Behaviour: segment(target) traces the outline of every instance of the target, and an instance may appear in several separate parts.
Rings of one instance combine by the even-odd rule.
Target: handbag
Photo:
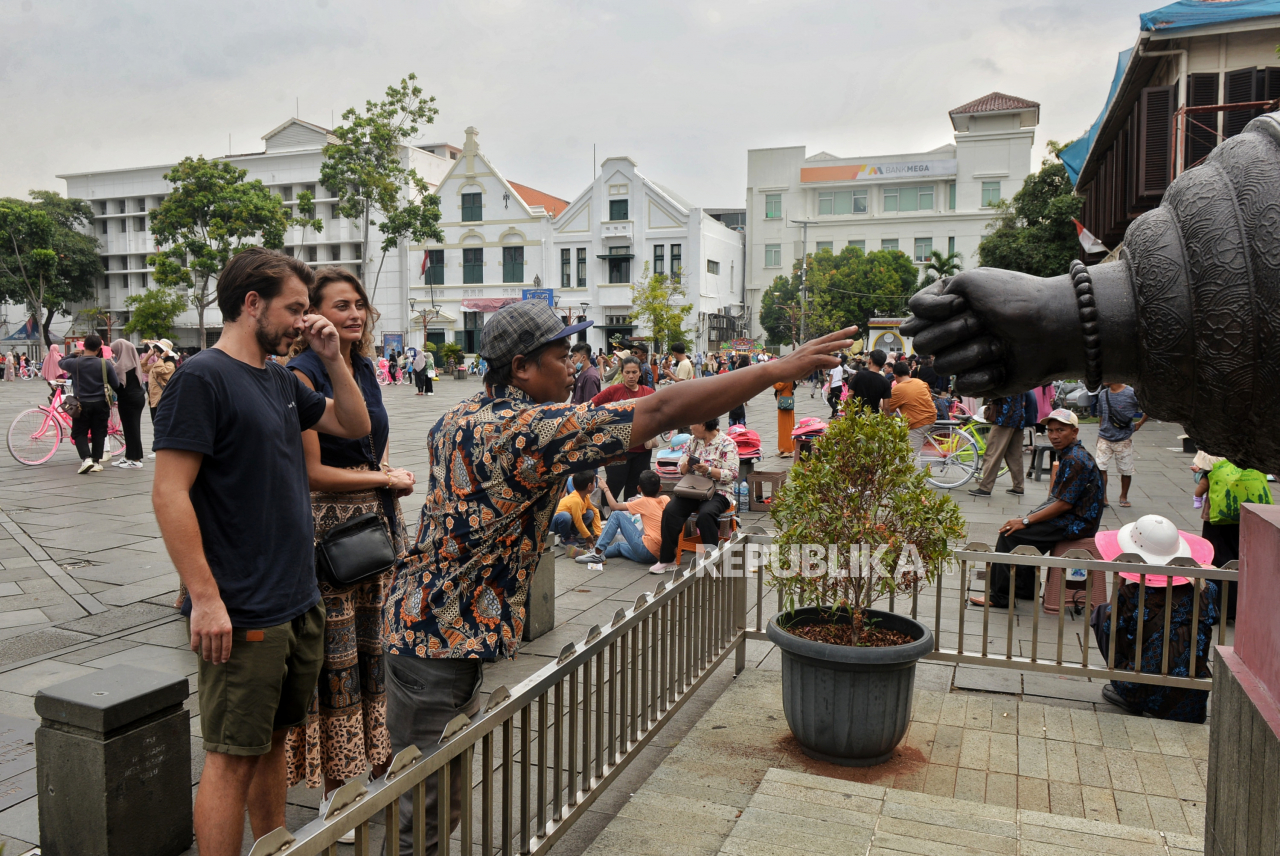
[[[711,499],[715,492],[715,482],[708,477],[690,471],[678,482],[673,491],[676,496],[704,501]]]
[[[789,411],[794,410],[794,396],[780,396],[777,401],[777,409],[781,411]]]
[[[337,588],[346,588],[391,569],[397,557],[387,527],[394,526],[393,510],[386,509],[388,522],[385,527],[380,515],[374,512],[359,515],[330,529],[316,546],[316,568],[319,579]],[[371,455],[370,471],[380,469],[372,462],[375,458],[371,433],[367,438]],[[388,504],[383,496],[384,507]]]
[[[107,403],[109,407],[114,407],[117,402],[117,395],[108,382],[106,359],[102,359],[100,363],[101,367],[103,388],[104,390],[104,399]]]
[[[1124,431],[1130,429],[1133,421],[1132,417],[1126,420],[1119,420],[1116,416],[1111,404],[1108,391],[1104,391],[1103,396],[1106,401],[1107,406],[1108,420],[1112,426],[1118,430]]]
[[[72,395],[66,395],[63,399],[59,406],[61,410],[73,419],[80,418],[82,411],[82,406],[80,401]]]

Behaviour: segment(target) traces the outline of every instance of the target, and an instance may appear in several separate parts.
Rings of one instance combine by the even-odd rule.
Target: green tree
[[[953,276],[962,269],[962,254],[954,251],[944,256],[940,250],[933,250],[923,269],[919,285],[923,287],[943,278]]]
[[[798,274],[792,277],[777,276],[762,297],[759,321],[766,334],[768,344],[773,345],[797,344],[799,339],[799,324],[800,302],[799,281]]]
[[[353,106],[342,113],[344,124],[330,132],[339,141],[325,146],[320,180],[339,200],[339,213],[362,224],[362,249],[367,266],[373,261],[368,239],[371,226],[376,224],[382,236],[381,255],[370,298],[375,296],[386,253],[397,248],[403,239],[419,243],[429,239],[444,241],[438,226],[440,198],[430,192],[429,184],[407,165],[402,149],[418,134],[420,124],[432,124],[438,111],[432,97],[423,98],[423,90],[416,83],[416,75],[410,74],[396,86],[389,86],[382,102],[367,101],[363,113]]]
[[[205,311],[216,302],[216,277],[234,254],[257,242],[273,250],[283,247],[283,235],[291,222],[290,212],[260,180],[245,182],[247,171],[224,161],[200,158],[187,157],[163,177],[174,188],[151,214],[151,232],[160,250],[147,258],[157,285],[190,289],[189,299],[197,314],[200,346],[205,346]]]
[[[40,340],[46,348],[50,345],[49,327],[56,313],[69,311],[69,304],[93,298],[96,280],[103,272],[97,239],[82,232],[94,221],[89,203],[78,199],[68,199],[49,191],[31,191],[32,202],[15,199],[0,199],[0,299],[24,303],[36,318]]]
[[[683,325],[693,308],[693,304],[684,302],[687,298],[687,291],[677,270],[670,276],[662,274],[650,274],[649,264],[645,262],[641,281],[632,286],[632,310],[630,314],[631,321],[649,327],[655,349],[662,343],[668,345],[687,341],[687,335]]]
[[[130,320],[122,330],[127,336],[136,333],[147,339],[171,338],[173,324],[175,320],[187,307],[188,301],[186,297],[163,285],[157,285],[139,294],[131,295],[125,298],[125,304],[131,311]]]
[[[1079,256],[1080,245],[1073,221],[1081,212],[1083,200],[1077,197],[1059,155],[1065,145],[1051,140],[1047,143],[1052,156],[1043,160],[1039,172],[1028,177],[1011,201],[1002,200],[997,204],[998,214],[990,225],[991,231],[980,242],[978,250],[981,265],[1022,272],[1042,277],[1051,277],[1066,273],[1071,261]]]
[[[294,217],[291,222],[301,228],[301,234],[299,255],[301,256],[305,245],[306,232],[308,228],[314,229],[318,235],[323,232],[323,219],[316,217],[315,196],[309,191],[303,190],[298,197],[298,212],[303,217]]]

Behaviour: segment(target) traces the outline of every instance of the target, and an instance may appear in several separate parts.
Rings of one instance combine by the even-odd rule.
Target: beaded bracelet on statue
[[[1085,371],[1085,385],[1090,392],[1094,392],[1102,386],[1101,339],[1098,324],[1098,311],[1093,290],[1092,278],[1085,265],[1080,260],[1073,260],[1070,269],[1083,331],[1086,356]]]

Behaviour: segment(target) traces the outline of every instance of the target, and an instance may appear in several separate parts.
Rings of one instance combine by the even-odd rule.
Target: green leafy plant
[[[646,261],[640,282],[632,286],[632,303],[631,320],[649,327],[655,348],[664,343],[667,347],[678,342],[686,342],[687,335],[682,325],[693,309],[692,303],[685,303],[688,293],[678,270],[671,275],[651,274],[649,265]]]
[[[130,321],[124,326],[124,332],[127,336],[137,332],[145,339],[171,338],[174,321],[188,306],[187,298],[167,287],[158,285],[140,294],[131,295],[125,298],[125,304],[131,311]]]
[[[1015,193],[1012,200],[1000,200],[996,205],[996,214],[978,248],[980,265],[1021,272],[1043,277],[1057,276],[1067,271],[1072,260],[1078,257],[1080,245],[1073,219],[1079,216],[1083,206],[1083,198],[1076,195],[1059,153],[1067,146],[1049,139],[1047,146],[1053,157],[1043,159],[1041,169],[1026,178],[1022,188]]]
[[[446,342],[439,350],[440,359],[444,361],[449,367],[461,365],[465,357],[465,353],[459,344],[452,342]]]
[[[432,342],[429,341],[423,344],[423,350],[428,352],[435,353],[437,349],[436,345]]]
[[[813,445],[812,453],[797,463],[772,503],[771,514],[780,532],[775,552],[765,560],[789,614],[801,605],[814,605],[851,615],[855,640],[863,640],[867,619],[866,610],[891,591],[905,592],[934,583],[951,558],[951,544],[964,538],[966,526],[958,506],[950,496],[936,493],[926,485],[925,473],[915,467],[906,420],[858,408],[831,422],[825,435]],[[805,548],[818,544],[825,552],[820,561]]]
[[[962,254],[954,251],[945,255],[939,250],[933,250],[929,258],[923,267],[919,287],[923,288],[940,279],[953,276],[962,270]]]

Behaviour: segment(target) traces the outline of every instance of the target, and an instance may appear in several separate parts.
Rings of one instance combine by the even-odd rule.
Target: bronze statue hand
[[[908,302],[913,315],[901,328],[902,334],[914,337],[913,349],[936,357],[935,369],[942,375],[956,374],[957,389],[968,396],[1017,394],[1055,378],[1081,376],[1084,370],[1083,336],[1073,288],[1066,276],[1048,279],[990,268],[977,268],[940,281],[920,291]]]

